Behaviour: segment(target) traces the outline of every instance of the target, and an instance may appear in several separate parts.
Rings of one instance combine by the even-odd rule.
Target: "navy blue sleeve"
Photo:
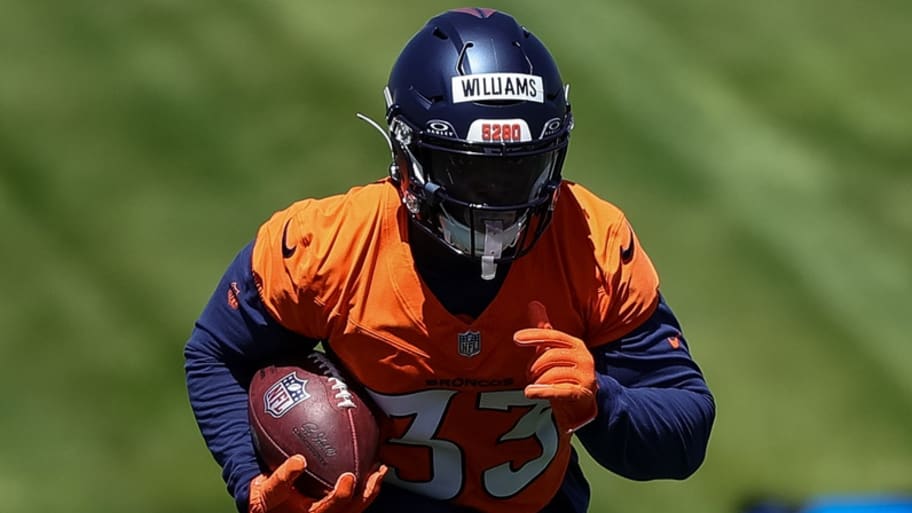
[[[600,465],[620,475],[634,480],[683,479],[693,474],[703,462],[715,414],[714,400],[699,368],[692,358],[678,322],[669,306],[661,297],[658,308],[648,321],[620,340],[594,350],[598,387],[599,414],[595,421],[580,429],[577,434],[584,447]]]
[[[255,454],[249,430],[247,388],[255,371],[279,357],[294,351],[310,349],[316,344],[285,329],[267,313],[262,304],[251,272],[251,243],[240,252],[224,274],[213,295],[197,321],[184,350],[186,380],[190,402],[200,430],[211,453],[222,469],[222,475],[239,511],[246,512],[248,507],[249,483],[261,470]]]

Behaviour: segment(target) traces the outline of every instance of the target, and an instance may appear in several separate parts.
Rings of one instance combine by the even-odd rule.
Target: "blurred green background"
[[[389,157],[380,136],[353,115],[357,110],[382,119],[382,88],[397,52],[427,18],[456,4],[413,0],[387,5],[354,2],[169,0],[103,1],[0,0],[0,264],[5,285],[1,300],[0,510],[7,513],[234,511],[216,467],[197,432],[184,390],[182,347],[194,321],[232,257],[270,213],[303,196],[331,194],[384,175]],[[718,401],[718,416],[707,460],[698,474],[684,482],[632,483],[586,463],[594,488],[593,512],[735,512],[745,498],[765,493],[796,501],[821,493],[912,491],[912,299],[912,3],[905,1],[804,0],[791,2],[569,1],[490,2],[516,16],[551,47],[571,88],[577,123],[565,172],[625,209],[662,275],[664,292],[680,318]]]

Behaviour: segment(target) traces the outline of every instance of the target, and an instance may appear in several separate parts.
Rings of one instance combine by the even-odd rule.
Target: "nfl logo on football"
[[[306,390],[307,380],[299,378],[293,371],[281,379],[268,389],[264,395],[264,399],[265,411],[275,418],[279,418],[284,415],[299,403],[309,398],[310,394]]]
[[[476,331],[468,331],[458,334],[458,354],[464,357],[472,357],[480,353],[481,340],[480,339],[480,332]]]

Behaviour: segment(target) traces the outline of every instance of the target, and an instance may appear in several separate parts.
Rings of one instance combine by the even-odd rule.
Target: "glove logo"
[[[466,331],[468,332],[459,333],[457,339],[457,348],[458,354],[464,357],[473,357],[479,354],[481,349],[481,341],[480,332],[476,331]]]
[[[309,398],[310,394],[306,390],[307,380],[299,378],[295,372],[291,372],[272,385],[264,394],[264,398],[265,412],[275,418],[280,418],[293,408],[296,405]]]

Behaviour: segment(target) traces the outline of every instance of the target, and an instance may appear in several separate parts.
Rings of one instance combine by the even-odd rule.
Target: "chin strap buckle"
[[[495,260],[501,257],[504,245],[504,234],[502,221],[498,220],[485,220],[485,226],[484,249],[481,258],[481,278],[487,280],[495,279],[497,267]]]

